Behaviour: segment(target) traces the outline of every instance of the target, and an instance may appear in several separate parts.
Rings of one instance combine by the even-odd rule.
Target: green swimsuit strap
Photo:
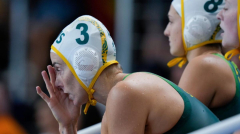
[[[227,62],[227,63],[230,67],[233,73],[235,79],[236,85],[236,95],[239,96],[238,94],[239,92],[239,87],[240,89],[239,85],[240,86],[239,80],[240,81],[239,77],[236,75],[240,75],[238,73],[238,69],[237,71],[238,68],[236,64],[232,61],[228,61],[227,58],[226,60],[224,56],[218,53],[215,53],[213,54],[221,58],[225,61]]]

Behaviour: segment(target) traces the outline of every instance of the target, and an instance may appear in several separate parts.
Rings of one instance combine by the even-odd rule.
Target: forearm
[[[63,126],[59,125],[59,130],[60,134],[77,134],[77,127],[75,125]]]

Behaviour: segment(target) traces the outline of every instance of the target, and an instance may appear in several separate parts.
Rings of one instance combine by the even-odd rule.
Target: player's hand
[[[50,76],[51,82],[49,79],[48,75],[46,71],[42,71],[42,76],[46,85],[48,91],[50,95],[50,97],[49,97],[43,92],[39,86],[36,87],[37,92],[48,105],[52,112],[55,118],[58,122],[60,126],[60,128],[63,127],[63,128],[68,127],[76,127],[78,118],[79,119],[81,106],[76,106],[74,105],[72,100],[69,99],[68,94],[64,93],[62,89],[60,89],[56,88],[54,83],[55,83],[56,78],[55,71],[53,67],[49,65],[47,68]]]

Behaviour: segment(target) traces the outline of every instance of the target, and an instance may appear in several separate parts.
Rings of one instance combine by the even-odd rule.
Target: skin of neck
[[[220,53],[221,55],[221,49],[217,47],[202,46],[202,47],[197,48],[190,51],[188,51],[187,55],[187,59],[189,62],[196,57],[202,55],[216,53]]]
[[[96,99],[96,101],[104,105],[106,105],[106,100],[107,102],[108,95],[112,88],[119,82],[123,80],[123,78],[128,74],[124,74],[121,69],[111,68],[112,67],[108,68],[107,68],[103,71],[94,85],[93,88],[95,91],[93,95],[94,99]],[[109,70],[112,69],[114,70]],[[108,72],[111,71],[110,73]]]

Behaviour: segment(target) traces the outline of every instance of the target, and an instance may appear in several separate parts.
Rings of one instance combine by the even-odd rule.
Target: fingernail
[[[37,86],[36,89],[37,93],[39,93],[37,89]]]

